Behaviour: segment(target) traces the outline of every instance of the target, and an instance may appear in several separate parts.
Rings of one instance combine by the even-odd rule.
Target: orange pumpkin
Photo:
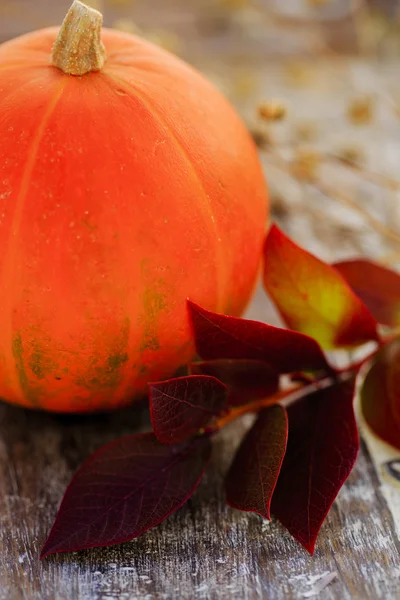
[[[257,153],[249,134],[229,103],[197,72],[176,57],[137,37],[105,29],[100,42],[101,14],[75,1],[61,29],[46,29],[17,38],[0,46],[0,398],[23,406],[64,412],[88,412],[124,406],[145,392],[147,382],[171,376],[179,366],[188,362],[194,351],[186,310],[186,297],[211,310],[237,315],[243,311],[255,285],[267,213],[267,193]]]

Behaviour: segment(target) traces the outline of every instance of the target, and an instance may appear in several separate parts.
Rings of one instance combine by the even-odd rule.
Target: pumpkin
[[[249,300],[257,277],[267,214],[267,192],[257,152],[248,132],[227,100],[199,73],[175,57],[141,38],[102,28],[102,14],[77,1],[72,6],[61,28],[50,28],[19,37],[0,46],[0,391],[0,397],[11,403],[59,412],[86,412],[106,410],[126,405],[145,394],[147,382],[170,377],[195,354],[187,312],[186,298],[215,311],[239,316]]]

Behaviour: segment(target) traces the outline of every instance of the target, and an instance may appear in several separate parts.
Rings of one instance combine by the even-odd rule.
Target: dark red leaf
[[[319,342],[325,348],[332,348],[359,345],[369,341],[378,339],[377,324],[375,320],[361,301],[354,293],[337,269],[323,262],[296,244],[273,224],[267,237],[264,250],[264,285],[269,295],[274,302],[286,324],[291,328],[308,335]]]
[[[312,394],[288,407],[289,433],[287,449],[273,497],[271,511],[298,541],[312,554],[319,531],[338,493],[351,471],[355,462],[359,446],[359,440],[353,407],[354,383],[342,383]]]
[[[180,442],[194,435],[200,429],[206,426],[213,417],[222,413],[227,407],[227,398],[228,390],[226,386],[214,377],[203,375],[190,375],[159,382],[149,384],[149,396],[151,420],[154,432],[160,441],[167,444]]]
[[[360,392],[362,412],[367,423],[376,434],[388,443],[400,449],[400,346],[398,341],[385,347],[377,356],[374,363],[364,379]]]
[[[341,274],[356,294],[364,303],[379,323],[390,326],[396,326],[400,325],[400,275],[393,271],[366,259],[356,259],[335,263],[334,266]]]
[[[255,512],[269,519],[270,515],[270,504],[284,457],[286,448],[288,431],[287,413],[283,407],[277,404],[263,410],[259,415],[256,422],[250,430],[241,445],[229,470],[226,481],[226,487],[227,501],[230,506],[245,511]]]
[[[233,406],[237,406],[245,404],[257,399],[269,396],[273,394],[278,390],[279,384],[279,377],[276,371],[267,363],[257,360],[239,359],[235,360],[231,359],[219,359],[215,360],[192,363],[190,367],[192,373],[214,376],[227,385],[229,390],[228,399],[229,405]]]
[[[211,440],[207,437],[199,437],[178,446],[165,446],[151,433],[127,436],[105,445],[89,458],[75,475],[66,492],[53,527],[41,553],[41,559],[52,553],[76,551],[87,548],[106,546],[121,543],[135,538],[161,522],[190,498],[202,477],[211,455]]]
[[[204,309],[188,300],[189,315],[194,333],[196,348],[201,358],[208,360],[224,358],[229,359],[252,359],[265,361],[279,373],[285,373],[304,370],[330,370],[325,357],[317,342],[304,334],[271,326],[260,322],[222,315]]]
[[[391,343],[387,345],[386,348],[388,355],[388,388],[390,404],[394,419],[400,431],[400,338]],[[399,443],[400,445],[400,438]]]

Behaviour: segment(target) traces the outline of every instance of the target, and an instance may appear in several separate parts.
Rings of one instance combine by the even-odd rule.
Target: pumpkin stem
[[[67,74],[78,76],[103,69],[106,57],[105,49],[100,37],[103,17],[100,12],[84,4],[78,0],[74,0],[62,24],[52,51],[52,65],[58,68]]]

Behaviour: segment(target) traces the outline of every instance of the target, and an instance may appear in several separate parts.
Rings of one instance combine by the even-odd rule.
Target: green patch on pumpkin
[[[116,388],[123,379],[122,368],[129,361],[129,356],[126,350],[129,341],[130,321],[127,317],[123,322],[122,326],[118,334],[107,343],[107,351],[100,354],[94,354],[88,359],[89,363],[85,370],[77,377],[75,382],[79,387],[83,387],[92,392],[98,392],[104,390],[111,390]],[[97,344],[101,348],[103,343]]]
[[[26,365],[26,356],[24,350],[21,333],[17,333],[14,337],[12,343],[12,350],[21,389],[26,400],[35,407],[39,407],[41,404],[41,399],[43,392],[43,387],[32,382],[28,375]]]

